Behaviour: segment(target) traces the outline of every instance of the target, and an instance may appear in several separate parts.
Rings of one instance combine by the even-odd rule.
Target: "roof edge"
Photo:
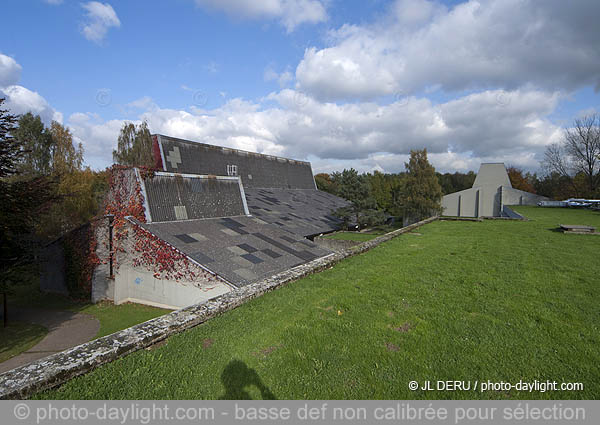
[[[218,149],[228,149],[232,151],[237,152],[244,154],[249,154],[263,156],[261,157],[276,159],[290,161],[311,165],[310,161],[304,161],[291,158],[283,157],[255,152],[222,146],[208,144],[206,143],[183,139],[178,138],[157,133],[151,135],[152,137],[157,136],[161,139],[161,143],[165,139],[173,139],[179,142],[204,146],[209,148]],[[312,173],[312,166],[311,171]]]

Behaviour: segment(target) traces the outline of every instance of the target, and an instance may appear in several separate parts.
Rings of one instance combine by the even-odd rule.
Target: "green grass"
[[[360,242],[364,242],[375,238],[376,237],[400,228],[400,227],[391,226],[387,225],[380,225],[363,232],[347,231],[343,231],[330,234],[324,237],[329,239],[344,240],[350,240]]]
[[[172,311],[149,306],[129,303],[118,305],[106,302],[95,304],[77,301],[61,295],[44,293],[39,290],[39,284],[36,278],[32,277],[27,284],[15,286],[8,299],[9,310],[12,306],[71,311],[92,315],[100,321],[100,328],[96,337],[104,336],[165,314]]]
[[[48,332],[46,328],[38,325],[13,321],[9,321],[5,329],[0,320],[0,363],[5,361],[29,349],[41,341]]]
[[[98,319],[100,323],[100,328],[96,337],[101,337],[163,315],[171,311],[159,308],[138,304],[129,303],[117,305],[110,303],[99,303],[85,306],[79,312],[92,315]]]
[[[600,213],[589,211],[516,207],[532,221],[435,222],[419,228],[419,235],[402,235],[362,255],[345,260],[334,267],[278,289],[195,328],[169,338],[165,346],[139,351],[70,381],[58,389],[36,395],[40,398],[79,399],[194,399],[275,397],[281,399],[414,399],[428,398],[499,399],[557,399],[600,398],[600,279],[598,271],[600,236],[566,235],[556,231],[558,223],[600,225]],[[463,380],[525,382],[549,380],[584,383],[583,392],[540,392],[408,391],[409,381]]]

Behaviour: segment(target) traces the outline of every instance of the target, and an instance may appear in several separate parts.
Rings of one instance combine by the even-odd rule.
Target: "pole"
[[[3,325],[5,329],[7,326],[7,293],[5,292],[3,292]]]
[[[113,214],[108,216],[109,228],[109,277],[112,278],[114,277],[113,272],[113,224],[114,218]]]

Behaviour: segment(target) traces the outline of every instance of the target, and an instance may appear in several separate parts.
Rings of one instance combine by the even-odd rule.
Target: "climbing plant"
[[[179,280],[183,279],[193,281],[202,275],[204,281],[212,281],[217,279],[215,275],[191,263],[185,254],[148,231],[135,221],[142,223],[146,222],[144,199],[139,181],[135,176],[135,170],[127,166],[114,165],[111,170],[109,180],[109,194],[106,201],[105,214],[113,215],[113,268],[117,271],[119,264],[119,258],[130,255],[132,266],[137,267],[143,267],[152,272],[155,278],[162,279]],[[154,170],[147,168],[139,167],[140,177],[145,180],[154,178]],[[105,243],[108,252],[108,239]],[[132,235],[129,229],[133,229]]]

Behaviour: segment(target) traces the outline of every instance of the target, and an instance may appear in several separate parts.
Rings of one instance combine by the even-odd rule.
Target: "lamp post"
[[[109,241],[109,278],[114,278],[113,267],[113,233],[114,219],[114,215],[112,214],[105,215],[108,219]]]

